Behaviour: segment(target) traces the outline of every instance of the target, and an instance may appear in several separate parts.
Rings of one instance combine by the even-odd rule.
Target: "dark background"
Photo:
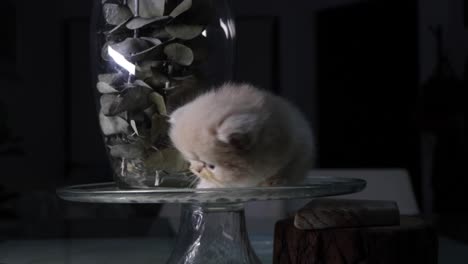
[[[237,35],[235,80],[250,81],[294,101],[306,114],[317,133],[319,168],[403,168],[408,170],[419,205],[428,219],[436,219],[441,231],[455,238],[468,241],[468,219],[466,153],[466,111],[463,107],[466,96],[462,95],[467,79],[465,65],[468,44],[466,7],[463,0],[443,1],[390,0],[279,1],[264,0],[233,0],[232,5],[236,20]],[[111,177],[98,127],[91,84],[89,32],[92,0],[19,1],[7,0],[2,2],[0,21],[0,154],[0,236],[19,238],[31,237],[96,236],[116,235],[112,225],[118,226],[133,221],[141,222],[139,230],[128,228],[119,235],[147,233],[147,216],[155,216],[159,208],[133,205],[89,205],[71,204],[58,200],[54,193],[57,187],[69,184],[109,181]],[[446,63],[439,67],[435,39],[429,27],[439,26],[442,30],[443,52],[447,57]]]

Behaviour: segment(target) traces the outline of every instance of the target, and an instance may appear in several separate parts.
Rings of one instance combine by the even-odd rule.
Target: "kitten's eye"
[[[210,164],[207,164],[207,167],[212,170],[215,169],[215,166]]]

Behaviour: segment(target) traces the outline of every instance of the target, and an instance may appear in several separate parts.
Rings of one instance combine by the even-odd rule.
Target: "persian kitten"
[[[226,83],[220,87],[204,93],[174,111],[170,117],[171,126],[169,135],[174,145],[190,163],[190,170],[199,177],[198,188],[270,186],[281,184],[294,183],[302,180],[306,173],[313,163],[314,149],[313,134],[301,112],[289,102],[282,98],[248,84]]]

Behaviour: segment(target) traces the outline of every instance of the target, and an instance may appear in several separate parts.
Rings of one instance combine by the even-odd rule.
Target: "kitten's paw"
[[[284,179],[283,179],[276,177],[273,177],[269,178],[259,184],[259,187],[271,187],[275,186],[284,185]]]
[[[203,179],[201,179],[197,186],[197,188],[219,188],[219,186],[218,186],[214,183],[207,181]]]

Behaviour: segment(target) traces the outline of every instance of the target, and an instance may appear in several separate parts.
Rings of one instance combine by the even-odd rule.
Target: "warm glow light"
[[[136,66],[127,60],[124,56],[113,49],[109,46],[108,47],[108,53],[111,58],[113,58],[116,63],[128,71],[130,74],[135,75],[136,70]]]

